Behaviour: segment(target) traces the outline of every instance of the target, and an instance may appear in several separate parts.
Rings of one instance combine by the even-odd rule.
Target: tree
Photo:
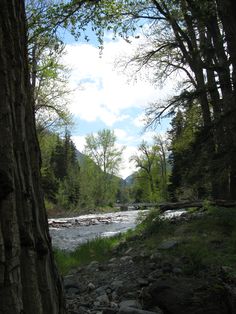
[[[121,150],[115,147],[115,143],[116,139],[114,132],[108,129],[102,129],[104,130],[98,131],[97,135],[91,134],[86,137],[85,153],[96,163],[105,174],[115,174],[118,172],[120,163],[121,162],[122,148]]]
[[[26,0],[26,9],[28,29],[28,48],[30,71],[30,76],[31,86],[33,90],[37,129],[38,133],[46,129],[56,129],[71,124],[71,117],[67,107],[68,100],[67,96],[72,92],[68,85],[69,69],[62,64],[61,60],[64,53],[64,45],[52,27],[49,13],[53,5],[57,1],[47,1],[41,0],[37,1],[33,0]]]
[[[110,201],[114,201],[114,197],[116,188],[113,187],[117,185],[114,181],[115,179],[114,175],[118,173],[119,168],[121,161],[122,149],[115,148],[115,144],[116,138],[114,132],[108,129],[103,129],[96,134],[98,135],[91,134],[86,137],[85,153],[94,161],[97,166],[101,169],[98,189],[102,189],[100,195],[101,201],[106,203]]]
[[[135,176],[136,186],[135,188],[142,197],[136,196],[136,200],[141,201],[156,201],[162,199],[167,199],[167,170],[166,149],[163,141],[159,135],[154,138],[154,145],[149,145],[144,140],[140,145],[137,154],[132,156],[131,160],[135,162],[138,171]]]
[[[28,63],[27,59],[25,18],[23,1],[14,1],[1,0],[0,5],[0,86],[0,104],[0,123],[1,127],[0,138],[0,210],[1,214],[0,233],[0,257],[1,261],[0,274],[1,285],[0,296],[1,300],[0,311],[7,314],[18,313],[65,313],[64,306],[62,286],[54,261],[41,189],[39,168],[40,160],[34,120],[32,96],[30,92],[30,85]]]
[[[80,195],[80,169],[77,157],[77,151],[74,144],[71,139],[70,134],[67,129],[63,138],[51,131],[44,131],[44,134],[38,134],[42,158],[42,165],[41,169],[42,177],[42,184],[47,205],[53,209],[55,206],[65,210],[75,209],[78,204]]]

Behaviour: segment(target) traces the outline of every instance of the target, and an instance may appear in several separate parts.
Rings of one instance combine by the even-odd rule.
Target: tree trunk
[[[234,102],[232,98],[232,100],[228,107],[224,117],[225,121],[228,125],[228,139],[230,147],[230,150],[228,155],[230,167],[229,180],[229,199],[236,199],[236,134],[236,96],[236,4],[234,0],[217,0],[218,10],[223,26],[225,34],[225,38],[227,43],[227,49],[229,53],[230,57],[230,62],[232,66],[232,81],[234,93]]]
[[[0,5],[0,255],[0,313],[8,314],[19,313],[34,314],[65,313],[61,281],[54,263],[50,238],[40,183],[40,174],[39,165],[40,161],[38,143],[37,143],[30,85],[26,45],[26,39],[25,18],[23,1],[11,0],[1,0]]]

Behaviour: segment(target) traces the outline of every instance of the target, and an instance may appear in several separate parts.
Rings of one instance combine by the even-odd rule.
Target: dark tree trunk
[[[65,313],[61,281],[54,263],[46,216],[40,184],[40,176],[39,165],[40,161],[38,144],[36,138],[34,116],[32,106],[32,96],[30,90],[28,63],[26,49],[26,39],[25,18],[23,1],[15,0],[1,0],[0,5],[0,313],[8,314],[19,313],[34,314]]]
[[[218,10],[222,23],[225,34],[225,38],[227,43],[227,49],[230,56],[230,62],[232,66],[232,81],[234,93],[234,97],[229,105],[226,110],[224,115],[225,123],[228,125],[227,130],[229,148],[228,159],[230,165],[229,182],[229,198],[236,199],[236,121],[236,59],[236,4],[234,0],[217,0]]]

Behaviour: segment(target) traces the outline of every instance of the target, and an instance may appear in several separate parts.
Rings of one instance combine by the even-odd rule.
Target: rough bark
[[[230,63],[232,66],[232,80],[234,95],[234,100],[233,98],[226,110],[224,118],[226,123],[228,124],[228,133],[229,149],[228,156],[230,168],[229,179],[229,198],[234,199],[236,198],[236,135],[235,137],[236,131],[236,75],[236,4],[234,0],[216,0],[217,5],[220,18],[222,22],[223,28],[225,33],[225,37],[227,45],[227,49],[230,56]]]
[[[27,60],[25,18],[23,1],[15,0],[1,0],[0,5],[0,131],[0,245],[0,313],[9,314],[24,313],[28,314],[53,313],[64,313],[64,305],[61,281],[54,263],[47,221],[40,184],[40,174],[39,167],[40,161],[38,144],[36,138],[34,117],[32,107],[32,99],[30,90],[28,64]]]

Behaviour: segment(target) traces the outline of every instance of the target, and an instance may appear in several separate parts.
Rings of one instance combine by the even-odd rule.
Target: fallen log
[[[170,203],[172,202],[167,203],[163,203],[159,205],[160,211],[163,212],[167,211],[168,210],[174,210],[190,208],[192,207],[203,208],[205,204],[205,201],[198,200],[196,201],[185,201]],[[236,206],[236,201],[232,200],[211,200],[213,201],[209,201],[209,205],[225,207],[232,207]]]

